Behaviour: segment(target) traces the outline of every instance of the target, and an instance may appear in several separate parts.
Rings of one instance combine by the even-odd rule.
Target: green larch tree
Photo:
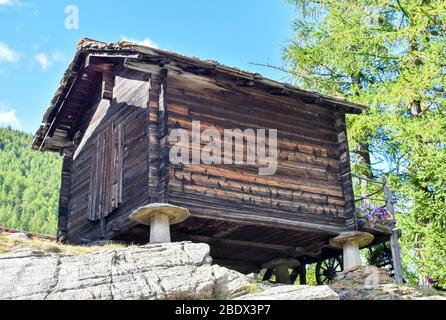
[[[284,52],[284,57],[295,82],[303,87],[346,98],[370,106],[363,115],[349,117],[348,122],[354,172],[362,176],[378,178],[384,174],[389,179],[397,194],[398,224],[403,230],[402,242],[407,279],[415,281],[414,273],[423,279],[433,279],[437,287],[446,288],[446,117],[445,113],[446,37],[446,2],[438,0],[291,0],[297,7],[300,16],[294,22],[295,35]]]

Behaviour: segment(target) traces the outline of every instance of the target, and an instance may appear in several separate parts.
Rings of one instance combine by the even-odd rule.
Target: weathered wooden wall
[[[148,158],[149,150],[147,118],[147,110],[149,102],[150,80],[149,75],[139,72],[117,67],[112,100],[98,98],[96,103],[86,112],[82,119],[76,136],[81,137],[80,141],[75,141],[77,146],[73,157],[71,177],[67,240],[77,242],[91,240],[97,240],[113,230],[119,231],[121,227],[121,221],[126,220],[129,213],[138,207],[147,203],[148,195]],[[116,128],[120,133],[122,156],[121,178],[114,175],[110,176],[111,171],[104,165],[95,165],[95,161],[101,157],[100,144],[105,133],[111,132],[110,127]],[[101,187],[98,183],[103,179],[103,188],[107,183],[116,184],[120,178],[122,183],[122,190],[113,189],[115,195],[121,194],[120,204],[114,203],[118,209],[112,211],[107,209],[105,214],[97,215],[97,207],[91,209],[92,197]],[[110,202],[111,196],[109,191],[105,196]],[[99,179],[94,183],[92,178],[98,175]]]
[[[299,244],[307,251],[318,252],[330,235],[345,230],[352,213],[352,205],[347,142],[345,136],[345,115],[342,111],[286,95],[269,93],[263,88],[238,83],[229,76],[215,75],[197,75],[190,72],[175,72],[170,69],[147,64],[139,64],[140,71],[115,66],[115,80],[112,100],[102,99],[99,91],[96,103],[85,113],[75,136],[76,148],[72,157],[67,159],[67,166],[71,168],[69,184],[64,193],[70,194],[69,204],[64,200],[61,213],[68,211],[67,238],[75,242],[120,237],[127,240],[144,241],[148,230],[129,221],[128,216],[134,209],[149,202],[167,202],[189,208],[194,218],[182,226],[173,228],[174,238],[218,242],[225,238],[232,239],[232,243],[223,245],[219,256],[225,256],[224,247],[231,251],[238,247],[251,246],[256,242],[271,245],[270,252],[278,245],[291,245],[280,254]],[[174,144],[167,139],[172,130],[182,128],[190,132],[193,120],[200,120],[202,131],[214,126],[223,134],[223,129],[278,129],[278,169],[274,176],[259,176],[258,165],[196,165],[192,164],[176,165],[169,162],[169,149]],[[98,161],[113,144],[102,135],[119,127],[122,140],[121,198],[116,209],[114,202],[103,212],[92,204],[95,192],[110,193],[101,189],[99,181],[113,185],[117,180],[113,164],[97,175]],[[251,256],[262,259],[255,244]],[[100,140],[109,141],[105,149],[100,149]],[[247,253],[240,250],[241,257]]]
[[[169,73],[167,79],[167,97],[168,127],[170,131],[176,128],[183,128],[190,132],[192,120],[200,120],[203,131],[212,126],[218,128],[223,135],[223,129],[269,128],[278,130],[279,163],[277,173],[272,176],[258,176],[258,166],[246,165],[188,165],[180,166],[170,165],[168,189],[169,202],[190,208],[196,217],[213,217],[221,219],[238,219],[245,222],[269,222],[276,227],[285,226],[294,226],[302,228],[329,230],[331,226],[342,228],[349,214],[346,210],[346,204],[343,184],[348,182],[341,177],[340,146],[338,135],[341,124],[336,124],[337,116],[334,109],[306,103],[284,95],[273,95],[253,87],[239,87],[234,81],[191,75]]]

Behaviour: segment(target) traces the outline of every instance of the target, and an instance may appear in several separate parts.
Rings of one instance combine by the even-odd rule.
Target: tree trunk
[[[421,106],[421,102],[419,101],[412,101],[410,111],[411,117],[415,118],[419,116],[421,116],[420,115],[422,111]]]

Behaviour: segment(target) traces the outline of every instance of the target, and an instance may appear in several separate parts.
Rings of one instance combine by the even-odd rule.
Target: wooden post
[[[401,248],[399,242],[399,238],[400,234],[398,230],[393,230],[390,240],[393,264],[395,281],[400,284],[403,283],[402,269],[401,258]],[[394,219],[395,217],[395,213],[393,205],[393,196],[392,192],[388,186],[386,179],[384,179],[384,191],[386,203],[386,207],[387,211],[391,213]]]
[[[303,262],[300,268],[300,272],[299,277],[300,285],[305,285],[307,284],[306,271],[306,264],[304,263]]]
[[[355,201],[354,197],[352,177],[350,159],[349,148],[346,127],[346,118],[345,111],[340,109],[336,109],[334,114],[335,118],[335,127],[338,134],[339,157],[340,159],[340,168],[342,188],[345,204],[345,217],[352,218],[356,219],[356,230],[358,230],[358,221],[357,216],[355,210]]]
[[[58,221],[58,226],[57,237],[58,241],[63,242],[67,240],[68,227],[69,211],[69,207],[71,188],[71,176],[73,161],[73,155],[72,150],[68,149],[64,149],[64,153],[62,169],[61,185],[59,198]]]

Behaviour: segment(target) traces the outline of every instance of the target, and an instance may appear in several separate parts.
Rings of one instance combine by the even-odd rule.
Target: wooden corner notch
[[[111,100],[113,99],[113,90],[115,82],[115,79],[114,74],[112,70],[108,70],[103,72],[102,87],[102,94],[101,92],[102,99]]]
[[[113,90],[115,82],[114,72],[113,71],[115,65],[108,60],[97,56],[89,55],[86,60],[86,67],[89,72],[94,72],[102,74],[102,86],[101,95],[102,99],[111,100],[113,99]]]

